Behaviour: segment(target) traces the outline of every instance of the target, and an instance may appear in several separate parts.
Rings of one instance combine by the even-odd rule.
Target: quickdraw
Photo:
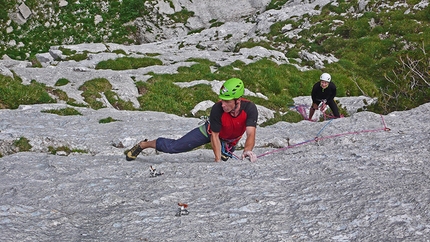
[[[161,171],[156,171],[156,169],[152,166],[150,166],[150,177],[155,177],[163,175],[165,173],[159,172]]]
[[[189,213],[190,212],[186,209],[188,206],[188,204],[182,203],[178,203],[178,207],[179,205],[180,207],[175,215],[176,216],[188,215]]]

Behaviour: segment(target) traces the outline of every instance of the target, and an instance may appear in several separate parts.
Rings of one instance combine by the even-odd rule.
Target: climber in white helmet
[[[312,101],[312,105],[310,109],[309,116],[309,120],[311,120],[314,113],[318,108],[319,104],[324,101],[329,106],[333,113],[336,118],[339,118],[340,116],[337,104],[334,100],[334,98],[336,95],[336,88],[335,84],[331,80],[331,75],[327,73],[323,73],[320,77],[320,81],[314,84],[311,94]]]

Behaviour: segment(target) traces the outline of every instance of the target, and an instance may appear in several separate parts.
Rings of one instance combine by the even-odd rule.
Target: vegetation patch
[[[29,60],[32,64],[32,67],[36,68],[40,68],[43,67],[39,60],[35,57],[37,56],[31,56],[30,55]]]
[[[78,53],[71,55],[66,58],[66,60],[73,60],[77,62],[88,59],[88,53],[89,52],[85,51],[81,53]]]
[[[149,66],[157,65],[161,65],[163,64],[161,60],[154,58],[146,57],[142,58],[122,57],[121,58],[113,59],[99,62],[96,66],[96,69],[106,69],[119,70],[136,69]]]
[[[14,142],[14,146],[17,147],[20,152],[31,151],[29,150],[33,147],[30,144],[28,139],[24,137],[20,137],[19,139]]]
[[[96,78],[86,82],[77,89],[83,91],[82,96],[84,97],[84,101],[87,102],[90,107],[94,109],[99,109],[105,107],[102,95],[103,95],[110,104],[117,109],[122,110],[133,110],[135,109],[131,101],[125,101],[121,99],[116,93],[111,90],[112,86],[108,80],[104,78]]]
[[[222,26],[224,23],[222,22],[213,22],[212,24],[211,22],[210,28]]]
[[[86,82],[81,86],[77,89],[83,91],[82,96],[84,97],[84,101],[88,103],[91,108],[95,109],[99,109],[104,107],[104,103],[98,100],[102,98],[101,93],[103,93],[111,90],[112,86],[108,80],[104,78],[96,78]]]
[[[268,10],[273,9],[279,9],[289,0],[272,0],[269,4],[266,9]]]
[[[40,112],[47,113],[56,114],[62,116],[68,116],[79,115],[83,115],[80,112],[73,108],[71,108],[67,107],[69,108],[57,109],[43,110]]]
[[[186,9],[182,9],[181,11],[177,12],[173,13],[175,14],[168,15],[172,20],[178,23],[181,23],[186,24],[188,19],[188,18],[193,17],[195,13]]]
[[[103,124],[108,123],[119,121],[120,120],[113,119],[112,117],[109,117],[99,120],[99,123]]]
[[[259,126],[264,127],[272,125],[278,122],[283,121],[292,123],[296,123],[302,121],[303,119],[303,117],[297,112],[293,111],[289,111],[282,115],[279,113],[275,113],[275,117],[271,119],[266,121]]]
[[[60,80],[59,78],[55,84],[55,86],[62,86],[67,85],[70,81],[68,79],[64,78],[60,78]]]
[[[9,109],[15,109],[19,107],[19,105],[27,105],[45,103],[55,103],[56,101],[50,97],[47,91],[47,87],[43,84],[37,82],[33,80],[29,85],[23,85],[21,79],[17,77],[12,78],[12,77],[0,75],[0,108]]]
[[[79,149],[70,149],[70,148],[65,146],[55,147],[49,146],[48,149],[49,153],[55,155],[59,154],[59,152],[64,152],[66,156],[67,156],[72,153],[79,153],[83,154],[88,153],[88,151]]]

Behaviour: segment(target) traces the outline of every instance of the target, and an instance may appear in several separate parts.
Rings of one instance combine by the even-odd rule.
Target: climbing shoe
[[[140,153],[141,153],[143,149],[140,146],[140,142],[138,143],[129,150],[126,154],[126,160],[129,161],[135,160]],[[147,140],[145,139],[144,141],[146,142]]]

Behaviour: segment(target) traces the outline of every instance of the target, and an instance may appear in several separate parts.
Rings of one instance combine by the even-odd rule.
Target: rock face
[[[355,113],[351,117],[316,123],[305,121],[293,124],[281,122],[271,126],[257,129],[257,141],[255,151],[259,158],[256,163],[233,159],[226,162],[214,163],[212,150],[202,149],[175,155],[145,151],[133,162],[125,161],[123,151],[143,138],[179,137],[198,125],[199,119],[184,118],[162,113],[122,111],[105,108],[98,111],[78,107],[83,116],[60,116],[40,112],[47,109],[64,108],[64,104],[22,106],[16,110],[0,110],[0,140],[16,139],[23,136],[28,138],[33,147],[30,152],[21,152],[1,157],[0,184],[1,197],[0,214],[2,237],[5,241],[62,241],[66,240],[117,241],[157,240],[166,241],[371,241],[425,241],[430,239],[429,206],[429,177],[430,103],[408,111],[396,112],[383,116],[368,112]],[[88,152],[52,155],[46,150],[48,146],[56,147],[63,146]],[[178,203],[187,203],[189,215],[175,216],[179,209]],[[108,117],[119,121],[102,125],[99,120]],[[163,174],[155,177],[150,175],[150,166]],[[242,152],[239,148],[235,153],[240,156]]]
[[[255,151],[259,158],[256,163],[235,159],[215,164],[211,149],[200,148],[186,153],[172,155],[146,150],[134,161],[126,163],[123,152],[144,138],[153,139],[160,137],[178,138],[199,125],[200,120],[155,112],[120,111],[108,106],[99,110],[75,107],[82,116],[59,116],[41,111],[70,107],[63,103],[22,106],[16,110],[0,110],[0,195],[0,228],[5,241],[246,241],[430,241],[430,181],[429,177],[430,103],[411,110],[381,115],[356,110],[375,101],[367,97],[338,98],[341,104],[351,113],[350,117],[322,122],[278,123],[268,127],[258,127]],[[337,4],[331,1],[319,0],[310,2],[290,1],[279,10],[271,10],[256,16],[255,23],[235,22],[235,18],[260,12],[271,1],[240,1],[173,0],[171,5],[159,0],[156,6],[161,13],[172,14],[184,8],[196,13],[187,23],[161,27],[153,33],[142,32],[142,43],[169,36],[170,40],[131,46],[112,44],[86,44],[62,46],[80,53],[89,52],[88,59],[81,61],[67,61],[59,46],[55,46],[47,53],[39,53],[37,57],[43,68],[31,68],[31,62],[10,60],[6,57],[0,61],[0,73],[7,76],[19,75],[25,85],[33,80],[53,87],[59,78],[67,78],[71,83],[58,87],[79,103],[84,103],[79,86],[88,80],[98,77],[107,78],[119,96],[138,105],[135,81],[147,81],[149,73],[175,73],[178,67],[192,65],[188,58],[205,58],[223,67],[239,59],[247,64],[262,58],[268,58],[280,64],[289,63],[283,53],[258,47],[234,53],[228,51],[240,40],[257,37],[254,33],[267,31],[273,23],[301,14],[315,14],[315,5]],[[121,57],[115,50],[121,50],[130,56],[145,57],[147,53],[158,53],[163,65],[123,71],[96,70],[95,66],[99,61]],[[202,31],[199,36],[186,35],[186,31],[208,25],[211,20],[226,22],[222,26]],[[338,60],[303,51],[302,57],[322,64]],[[28,139],[32,148],[27,152],[20,152],[14,143],[22,137]],[[259,106],[260,122],[274,114],[270,110]],[[179,208],[178,203],[187,203],[189,215],[175,216]],[[310,97],[295,97],[295,105],[310,105]],[[221,81],[195,80],[218,89]],[[201,102],[191,112],[211,107],[211,102]],[[244,143],[243,137],[235,154],[240,157]],[[265,98],[262,94],[246,90],[245,94]],[[160,176],[151,176],[150,167],[160,172]],[[366,8],[367,1],[359,1],[360,11]],[[99,123],[107,117],[118,121],[109,123]],[[290,33],[287,26],[285,34],[295,36],[298,32]],[[141,19],[143,27],[152,22]],[[195,47],[198,43],[205,46],[204,50]],[[66,1],[60,1],[60,6],[68,5]],[[232,35],[227,42],[223,38]]]
[[[243,22],[241,19],[246,16],[251,16],[255,14],[263,12],[270,1],[266,0],[261,1],[239,0],[212,1],[206,0],[176,0],[169,2],[160,1],[155,5],[148,4],[147,6],[154,13],[137,19],[134,24],[139,28],[139,43],[148,43],[178,37],[185,37],[189,31],[198,30],[211,27],[210,26],[214,21],[222,23],[231,22]],[[169,15],[173,15],[185,10],[194,14],[189,18],[186,23],[179,23],[172,21]],[[238,28],[240,34],[244,34],[251,28]],[[153,17],[162,15],[164,18]],[[237,32],[231,32],[236,35]],[[245,24],[240,25],[245,27]],[[221,34],[224,31],[220,30]]]
[[[4,241],[36,240],[41,241],[84,240],[119,241],[153,240],[218,241],[263,241],[362,241],[401,240],[414,241],[430,239],[428,158],[430,154],[428,144],[430,139],[429,120],[430,103],[406,112],[396,112],[383,116],[368,112],[354,112],[373,99],[365,97],[339,98],[340,102],[352,113],[351,117],[318,123],[305,121],[293,124],[283,122],[267,127],[258,127],[255,151],[260,159],[255,163],[236,159],[214,164],[212,150],[199,149],[183,154],[158,154],[152,150],[145,150],[134,162],[126,162],[123,154],[125,150],[144,138],[154,139],[160,136],[178,138],[199,125],[199,119],[154,112],[120,111],[108,107],[98,110],[74,107],[83,116],[62,116],[40,112],[44,110],[67,108],[66,104],[20,106],[18,110],[0,110],[0,151],[3,155],[0,179],[1,202],[0,207],[0,224]],[[22,78],[24,84],[34,80],[53,87],[59,78],[67,78],[71,83],[60,88],[76,100],[83,102],[78,88],[84,81],[99,77],[107,78],[120,96],[136,102],[137,93],[132,76],[138,80],[146,81],[148,72],[173,73],[179,67],[193,64],[185,61],[190,57],[206,58],[223,66],[239,59],[249,64],[248,55],[270,58],[279,63],[286,63],[286,58],[280,53],[257,47],[231,55],[227,52],[200,50],[194,47],[175,49],[176,40],[133,46],[85,44],[66,47],[79,52],[91,50],[88,59],[80,62],[59,60],[63,55],[56,46],[49,53],[55,61],[48,59],[41,68],[31,68],[31,63],[7,59],[0,61],[0,70],[6,74],[14,72]],[[121,56],[112,51],[119,49],[131,54],[159,52],[164,65],[124,71],[97,70],[93,67],[100,61]],[[19,152],[14,144],[21,137],[28,139],[32,149],[28,152]],[[179,201],[188,204],[189,215],[176,216]],[[295,104],[309,105],[310,97],[296,97]],[[220,81],[195,80],[196,83],[206,83],[216,89]],[[269,117],[274,114],[260,106],[260,117]],[[153,178],[149,170],[151,166],[164,174]],[[103,124],[99,120],[110,118],[119,121]],[[245,95],[265,96],[247,90]],[[236,153],[240,158],[243,138]]]
[[[15,22],[16,23],[20,25],[24,24],[31,15],[32,13],[30,9],[25,3],[21,3],[18,7],[17,11],[12,13],[9,13],[9,18]]]

